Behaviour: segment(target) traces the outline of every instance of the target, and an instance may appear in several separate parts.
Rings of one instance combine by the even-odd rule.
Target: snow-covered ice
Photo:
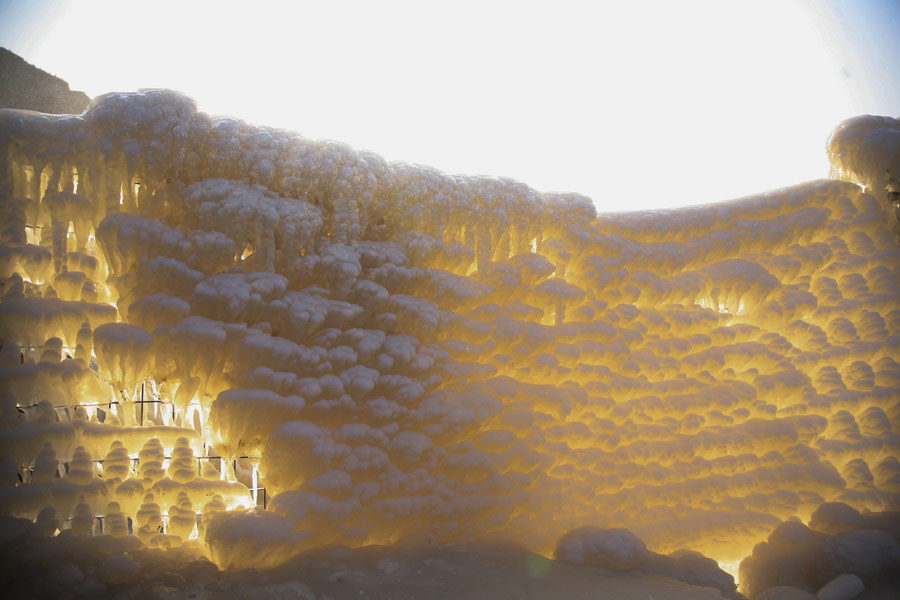
[[[413,535],[443,547],[489,539],[519,544],[537,556],[559,556],[554,569],[620,569],[649,579],[675,575],[730,594],[727,576],[691,550],[732,565],[747,556],[751,596],[797,583],[768,575],[753,583],[754,564],[789,571],[798,546],[819,548],[812,592],[843,573],[882,579],[895,570],[896,528],[860,528],[867,516],[900,506],[900,258],[893,178],[900,174],[900,122],[886,117],[857,117],[839,125],[828,146],[836,176],[721,204],[651,212],[597,214],[590,199],[576,194],[548,194],[508,179],[448,175],[427,166],[386,162],[374,153],[198,112],[192,99],[171,91],[149,90],[99,96],[82,116],[0,110],[0,339],[0,511],[64,536],[121,539],[85,584],[114,586],[148,577],[135,552],[186,551],[228,570],[267,569],[328,546],[389,547]],[[372,557],[368,578],[406,570],[407,561]],[[78,580],[77,564],[60,575]],[[318,595],[315,586],[291,593]]]

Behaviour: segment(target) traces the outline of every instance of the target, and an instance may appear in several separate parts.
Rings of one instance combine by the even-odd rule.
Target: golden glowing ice
[[[35,519],[44,506],[54,506],[61,529],[136,536],[149,546],[171,547],[195,538],[220,567],[272,566],[312,546],[390,544],[411,535],[458,541],[494,536],[509,538],[549,556],[563,534],[580,527],[628,528],[657,553],[688,547],[721,561],[740,561],[782,521],[794,515],[805,521],[826,500],[877,511],[900,507],[900,249],[887,191],[880,187],[881,154],[845,135],[833,138],[836,170],[869,186],[873,196],[851,181],[821,180],[717,205],[653,212],[597,215],[588,197],[542,194],[517,181],[447,175],[423,166],[385,162],[371,153],[197,112],[192,101],[169,91],[100,96],[81,117],[0,111],[1,304],[2,513]]]

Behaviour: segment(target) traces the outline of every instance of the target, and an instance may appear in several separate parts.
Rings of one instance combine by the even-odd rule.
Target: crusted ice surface
[[[500,535],[549,556],[564,533],[583,527],[628,528],[655,553],[690,548],[720,560],[739,561],[786,517],[808,518],[823,501],[841,501],[859,510],[895,510],[900,502],[900,363],[900,251],[889,206],[848,181],[822,180],[701,208],[597,215],[590,199],[576,194],[544,194],[512,180],[448,175],[425,166],[391,163],[343,145],[199,113],[190,98],[155,90],[98,97],[81,117],[0,111],[3,297],[0,307],[3,478],[0,505],[6,514],[34,519],[51,505],[63,530],[132,533],[148,545],[166,548],[196,536],[220,567],[271,566],[305,550],[332,544],[390,544],[415,533],[450,542]],[[885,144],[838,165],[866,185],[869,169],[881,168]]]
[[[834,173],[840,177],[859,182],[871,193],[881,200],[895,203],[900,201],[900,120],[884,116],[862,115],[842,121],[834,131],[828,143],[828,151]]]

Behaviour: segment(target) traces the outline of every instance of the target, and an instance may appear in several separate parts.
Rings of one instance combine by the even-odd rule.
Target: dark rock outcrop
[[[0,108],[26,109],[44,113],[63,114],[81,114],[88,105],[91,100],[85,93],[71,90],[65,81],[30,64],[14,53],[4,48],[0,48]]]

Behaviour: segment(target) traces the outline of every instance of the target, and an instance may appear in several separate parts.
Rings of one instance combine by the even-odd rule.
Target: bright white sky
[[[591,196],[601,211],[652,208],[723,200],[827,176],[824,142],[832,128],[844,118],[863,113],[900,115],[896,76],[900,71],[900,9],[891,1],[803,0],[604,2],[293,2],[92,1],[82,2],[0,0],[0,44],[91,95],[149,87],[178,88],[196,99],[202,111],[231,114],[255,123],[290,128],[312,138],[326,137],[376,151],[389,159],[431,164],[448,172],[512,176],[540,190],[570,190]]]

